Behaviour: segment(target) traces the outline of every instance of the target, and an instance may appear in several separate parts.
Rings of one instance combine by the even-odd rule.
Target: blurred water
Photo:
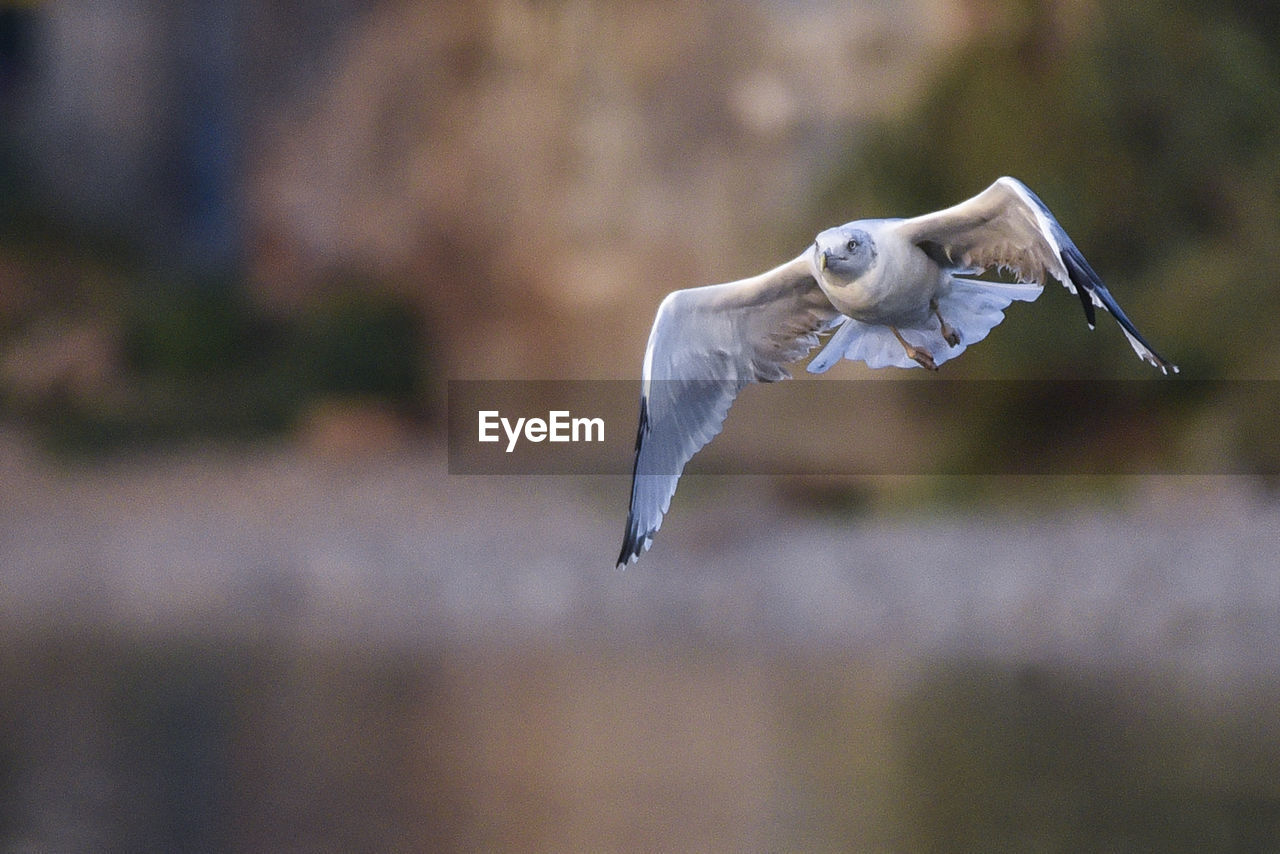
[[[1280,506],[1249,482],[1225,478],[1125,480],[1132,493],[1011,510],[873,510],[847,515],[806,512],[767,478],[693,477],[683,489],[653,551],[623,573],[611,567],[627,496],[625,478],[447,477],[442,456],[431,449],[343,460],[285,450],[195,452],[53,468],[12,444],[0,464],[0,682],[0,836],[8,850],[558,850],[852,848],[867,850],[1099,849],[1262,850],[1280,839],[1280,728],[1271,711],[1280,692]],[[1088,485],[1059,478],[1042,487],[1089,494]]]

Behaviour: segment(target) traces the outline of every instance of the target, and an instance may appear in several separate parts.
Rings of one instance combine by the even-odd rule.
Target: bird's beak
[[[827,254],[823,251],[818,251],[818,266],[821,271],[825,272],[827,268]]]

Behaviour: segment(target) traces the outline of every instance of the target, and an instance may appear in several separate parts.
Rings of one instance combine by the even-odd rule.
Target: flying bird
[[[911,218],[859,220],[823,231],[801,255],[769,271],[740,281],[675,291],[660,303],[644,356],[642,390],[630,505],[618,567],[634,562],[653,542],[685,464],[718,433],[734,398],[748,383],[789,379],[785,364],[804,358],[826,332],[832,335],[806,370],[820,374],[842,359],[862,361],[872,368],[891,367],[935,369],[987,336],[1012,301],[1035,301],[1050,276],[1080,298],[1089,327],[1094,328],[1096,306],[1112,314],[1137,355],[1166,374],[1179,369],[1149,346],[1045,204],[1023,182],[1004,176],[975,197],[943,210]],[[990,269],[1013,274],[1014,282],[974,279]]]

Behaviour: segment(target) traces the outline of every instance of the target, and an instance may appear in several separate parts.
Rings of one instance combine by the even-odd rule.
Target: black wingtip
[[[649,429],[648,404],[646,395],[642,394],[640,400],[640,407],[633,465],[631,496],[623,543],[617,562],[617,568],[624,568],[630,563],[638,559],[643,550],[647,536],[640,533],[639,524],[634,515],[634,506],[636,491],[636,480],[640,457],[640,451]]]
[[[1139,332],[1112,296],[1100,278],[1080,252],[1063,234],[1058,237],[1064,244],[1061,256],[1083,305],[1088,323],[1091,329],[1095,327],[1096,317],[1094,298],[1098,300],[1115,319],[1130,338],[1136,342],[1135,351],[1139,344],[1148,356],[1138,350],[1140,356],[1165,373],[1178,373],[1178,367],[1156,351]]]
[[[1120,308],[1102,281],[1075,244],[1061,227],[1042,200],[1025,185],[1018,182],[1022,191],[1035,203],[1048,218],[1051,231],[1060,248],[1060,257],[1066,268],[1070,282],[1081,302],[1090,330],[1096,327],[1096,305],[1100,303],[1115,319],[1126,333],[1139,356],[1157,367],[1164,373],[1178,373],[1178,367],[1154,350]]]
[[[639,558],[651,542],[656,530],[641,531],[639,522],[629,513],[624,534],[624,538],[617,562],[617,568],[622,569]]]
[[[1088,325],[1093,329],[1096,325],[1096,311],[1093,299],[1093,294],[1096,288],[1102,285],[1101,279],[1074,245],[1067,245],[1059,255],[1067,268],[1071,281],[1082,304]]]
[[[1076,291],[1082,303],[1088,326],[1092,329],[1096,327],[1096,310],[1091,298],[1091,289],[1077,285]]]
[[[634,518],[629,513],[624,534],[624,540],[617,560],[616,567],[621,570],[638,558],[643,548],[643,538],[639,536],[638,526]]]

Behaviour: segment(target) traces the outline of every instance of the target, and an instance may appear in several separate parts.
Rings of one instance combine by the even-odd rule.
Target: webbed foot
[[[930,304],[930,308],[940,322],[940,330],[943,337],[950,347],[954,347],[960,344],[961,338],[957,330],[956,330],[945,321],[940,312],[937,301],[933,300]]]
[[[937,371],[938,367],[931,353],[927,350],[921,347],[914,346],[907,342],[896,327],[890,326],[891,330],[904,349],[907,356],[929,370]]]

